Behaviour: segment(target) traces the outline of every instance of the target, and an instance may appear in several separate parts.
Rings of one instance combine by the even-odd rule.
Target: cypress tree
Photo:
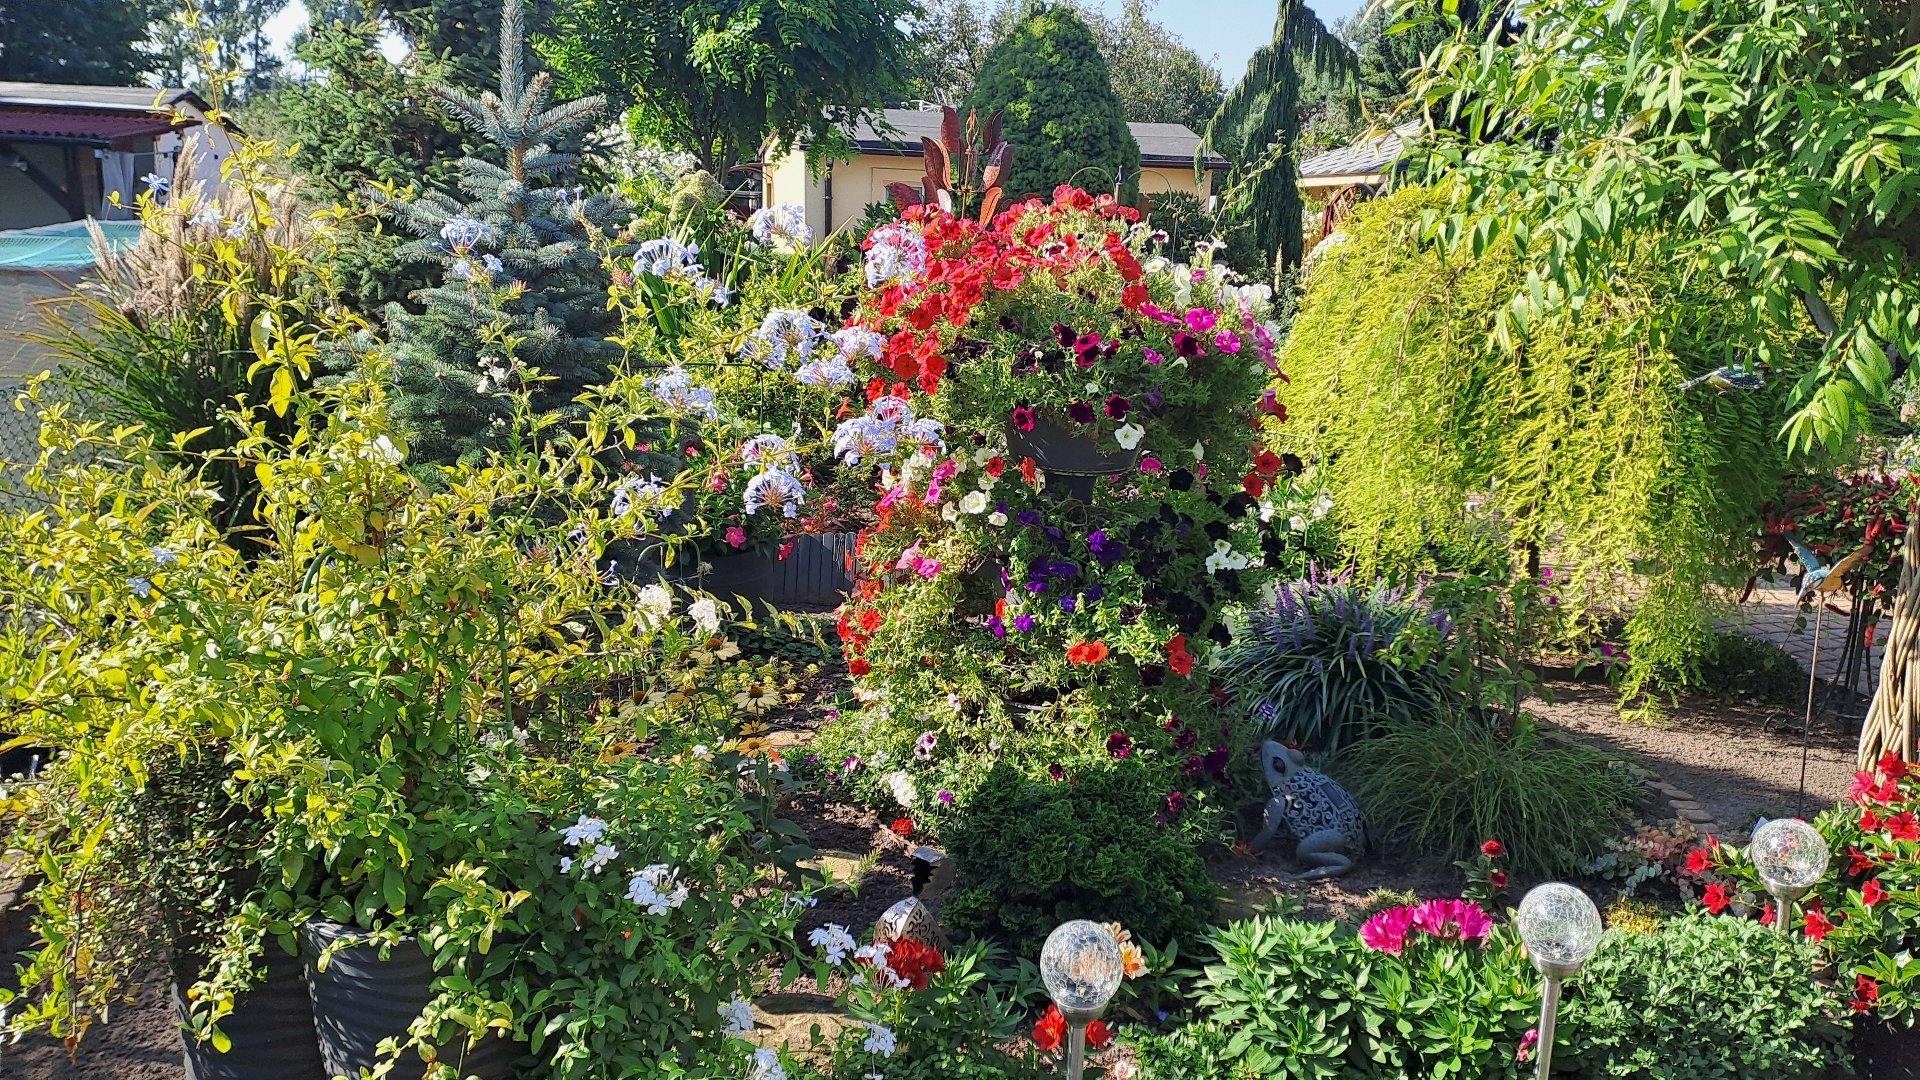
[[[1063,183],[1098,192],[1116,189],[1130,200],[1138,187],[1140,153],[1113,88],[1110,71],[1091,30],[1070,7],[1035,4],[987,56],[966,104],[984,116],[1001,111],[1004,137],[1014,148],[1012,167],[1002,184],[1011,195],[1044,194]]]
[[[396,360],[397,413],[408,428],[415,462],[448,462],[481,454],[505,436],[514,401],[506,391],[528,387],[537,413],[568,413],[583,388],[605,381],[621,352],[607,337],[615,322],[605,303],[611,277],[602,258],[632,209],[617,197],[574,186],[581,157],[550,145],[577,138],[604,110],[597,96],[548,107],[549,75],[524,76],[521,1],[507,0],[502,22],[499,91],[475,96],[443,86],[434,91],[447,109],[498,149],[503,166],[469,155],[457,165],[461,197],[436,191],[411,200],[394,197],[387,187],[370,191],[383,215],[416,238],[398,248],[399,259],[437,267],[442,283],[412,294],[419,311],[389,304],[386,321]]]

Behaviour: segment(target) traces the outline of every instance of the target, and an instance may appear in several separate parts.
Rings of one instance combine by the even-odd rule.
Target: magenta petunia
[[[1106,400],[1103,410],[1106,417],[1116,421],[1121,421],[1125,419],[1130,409],[1130,403],[1128,399],[1118,394],[1113,394]]]
[[[1034,412],[1031,408],[1024,406],[1016,406],[1012,411],[1012,421],[1016,428],[1024,432],[1029,432],[1033,430],[1035,425]]]
[[[1095,415],[1093,407],[1090,403],[1076,401],[1069,404],[1067,411],[1070,418],[1076,423],[1085,424],[1093,422]]]

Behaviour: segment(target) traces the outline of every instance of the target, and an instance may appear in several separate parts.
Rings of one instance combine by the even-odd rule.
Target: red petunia
[[[1243,479],[1243,489],[1250,498],[1260,498],[1266,491],[1266,481],[1257,473],[1249,473]]]
[[[1183,676],[1189,675],[1194,669],[1195,661],[1188,649],[1187,639],[1183,633],[1171,639],[1166,645],[1168,656],[1168,666],[1176,674]]]
[[[1496,839],[1491,839],[1481,844],[1481,853],[1488,858],[1497,859],[1503,857],[1505,853],[1504,845]]]
[[[1283,467],[1283,460],[1270,450],[1262,450],[1256,457],[1254,462],[1256,472],[1260,475],[1269,479],[1276,478]]]
[[[1704,873],[1712,867],[1712,858],[1710,852],[1704,848],[1698,848],[1690,851],[1687,857],[1686,867],[1689,872],[1697,875]]]
[[[871,670],[871,664],[863,658],[857,657],[849,661],[848,666],[849,673],[855,677],[863,677],[869,674]]]
[[[1029,456],[1023,457],[1019,465],[1019,469],[1023,478],[1029,485],[1037,484],[1037,466],[1033,458]]]
[[[901,837],[908,837],[913,830],[914,826],[910,818],[903,817],[894,820],[889,827],[890,831]]]
[[[1864,906],[1870,909],[1880,902],[1886,899],[1887,893],[1877,877],[1866,881],[1863,885],[1861,891],[1861,901]]]
[[[1712,913],[1717,915],[1724,911],[1731,903],[1731,897],[1726,886],[1715,882],[1706,888],[1702,901],[1703,905]]]
[[[1067,650],[1067,660],[1072,664],[1093,665],[1103,661],[1109,656],[1109,648],[1104,642],[1083,642],[1070,646]]]
[[[1006,467],[1006,462],[1004,458],[996,455],[988,460],[984,467],[984,471],[991,477],[997,479],[1004,474]]]

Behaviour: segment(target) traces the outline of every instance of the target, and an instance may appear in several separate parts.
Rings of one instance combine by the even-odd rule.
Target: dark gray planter
[[[1122,450],[1116,446],[1110,450],[1092,436],[1080,433],[1044,417],[1036,417],[1032,431],[1023,431],[1009,422],[1006,429],[1008,456],[1013,461],[1029,456],[1048,476],[1048,492],[1065,495],[1082,501],[1090,501],[1099,477],[1129,471],[1138,460],[1138,452]]]
[[[690,584],[723,598],[737,595],[751,601],[759,601],[775,607],[837,607],[852,581],[845,562],[855,546],[856,532],[801,535],[795,538],[787,559],[778,559],[777,550],[711,558],[712,569]]]
[[[320,967],[321,954],[338,942],[365,940],[357,928],[317,919],[302,928],[301,945],[321,1059],[327,1077],[357,1077],[361,1069],[372,1069],[380,1059],[377,1046],[386,1038],[404,1039],[409,1026],[431,999],[431,984],[437,974],[429,957],[412,939],[404,939],[382,960],[378,945],[349,944],[334,951]],[[519,1045],[497,1037],[487,1037],[469,1050],[461,1039],[439,1049],[437,1059],[458,1069],[462,1077],[478,1076],[485,1080],[506,1080],[513,1076],[513,1064],[521,1051]],[[416,1053],[402,1052],[399,1065],[388,1075],[395,1080],[413,1080],[424,1072]]]
[[[1872,1022],[1857,1017],[1853,1040],[1855,1075],[1866,1080],[1920,1080],[1920,1028],[1898,1027],[1886,1022]]]
[[[231,1043],[223,1054],[210,1043],[185,1037],[184,1063],[186,1080],[314,1080],[325,1075],[314,1027],[312,1004],[300,957],[289,955],[270,942],[262,956],[266,975],[237,1000],[233,1011],[218,1026]],[[184,1025],[189,1011],[184,991],[196,977],[189,965],[177,965],[173,989],[176,1014]]]

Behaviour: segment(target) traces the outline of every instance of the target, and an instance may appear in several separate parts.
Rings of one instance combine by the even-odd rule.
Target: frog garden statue
[[[1300,751],[1268,739],[1261,748],[1261,762],[1273,794],[1266,807],[1264,827],[1251,845],[1261,851],[1282,831],[1297,839],[1295,859],[1309,868],[1293,880],[1310,880],[1348,873],[1367,845],[1362,811],[1352,796],[1329,776],[1305,765],[1305,757]]]

